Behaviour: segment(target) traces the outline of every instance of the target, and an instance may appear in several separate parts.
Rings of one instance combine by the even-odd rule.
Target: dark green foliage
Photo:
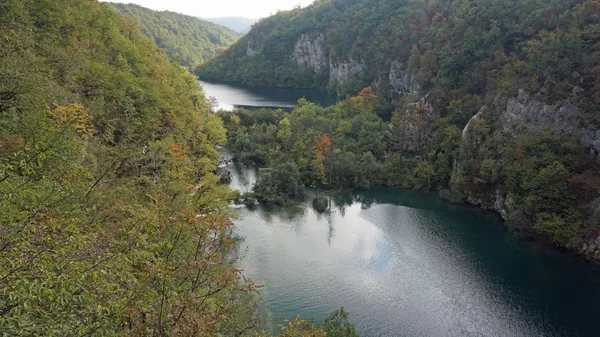
[[[0,5],[0,236],[0,334],[7,336],[111,336],[170,335],[175,336],[208,335],[255,335],[261,331],[252,284],[244,281],[230,262],[233,243],[228,216],[229,189],[219,185],[215,171],[219,154],[215,147],[226,142],[222,121],[213,115],[195,78],[182,66],[170,63],[165,53],[141,33],[133,23],[121,17],[106,5],[90,0],[7,0]]]
[[[384,172],[383,165],[386,160],[386,144],[384,140],[385,124],[374,110],[379,98],[373,97],[356,96],[325,109],[301,99],[298,107],[291,112],[264,109],[251,111],[240,109],[233,112],[221,112],[221,116],[227,125],[230,148],[237,159],[245,163],[265,167],[276,168],[281,162],[294,163],[289,172],[299,172],[300,178],[295,180],[301,186],[318,186],[330,188],[368,188],[384,184],[388,180],[386,175],[395,173],[394,171]],[[259,183],[256,187],[265,195],[273,195],[268,191],[280,190],[269,184]],[[270,177],[265,181],[272,181],[273,171],[267,170],[261,172],[261,176]]]
[[[444,189],[439,191],[438,195],[440,199],[446,200],[455,203],[460,204],[464,203],[464,198],[463,196],[452,191],[448,189]]]
[[[313,199],[312,203],[313,207],[316,211],[320,213],[324,213],[328,209],[329,203],[329,199],[328,201],[327,197],[322,196],[318,196]]]
[[[0,3],[0,280],[0,335],[9,336],[263,336],[258,311],[255,285],[234,268],[235,244],[228,202],[236,197],[227,187],[220,185],[217,173],[218,147],[227,143],[222,121],[213,114],[196,79],[182,66],[170,62],[165,52],[140,32],[134,23],[118,15],[106,5],[93,0],[10,0]],[[283,195],[293,197],[299,192],[290,177],[299,179],[297,171],[285,164],[276,176]],[[321,333],[309,326],[303,333]]]
[[[480,106],[482,98],[491,93],[514,94],[518,88],[525,88],[535,93],[543,86],[545,99],[552,102],[570,95],[575,86],[586,89],[582,94],[588,103],[598,107],[600,83],[600,62],[599,5],[596,0],[509,0],[503,1],[419,0],[411,1],[371,0],[359,1],[337,0],[321,0],[305,8],[280,12],[257,23],[250,32],[222,55],[200,67],[196,73],[202,78],[228,81],[251,85],[326,88],[329,84],[329,68],[321,72],[300,69],[292,58],[295,44],[303,34],[314,40],[320,36],[324,37],[325,62],[335,65],[350,59],[364,61],[365,69],[352,81],[338,85],[337,92],[355,92],[374,81],[378,81],[382,90],[390,87],[386,79],[393,61],[403,63],[405,70],[415,75],[423,90],[435,96],[436,106],[443,116],[450,115],[450,122],[463,126]],[[248,57],[248,46],[259,53]]]
[[[301,179],[298,169],[294,163],[290,162],[278,165],[273,168],[266,168],[260,169],[256,183],[253,189],[253,195],[261,204],[277,204],[281,205],[293,200],[297,200],[303,196]]]
[[[171,59],[176,60],[189,69],[193,69],[205,61],[218,55],[231,45],[239,38],[240,34],[228,28],[193,17],[166,11],[161,12],[155,11],[133,4],[110,4],[119,12],[135,20],[144,34],[154,40],[159,47],[164,48]]]
[[[498,142],[490,137],[496,130],[494,118],[476,122],[473,142],[462,144],[461,131],[481,106],[502,110],[502,104],[491,103],[497,98],[508,99],[523,89],[541,102],[552,103],[566,99],[576,103],[586,114],[584,124],[589,128],[600,127],[600,2],[596,0],[514,0],[498,1],[426,0],[404,1],[376,0],[321,0],[306,8],[283,12],[259,22],[251,32],[226,52],[197,70],[199,76],[253,85],[331,88],[341,93],[354,92],[371,83],[376,83],[379,95],[396,108],[388,123],[389,114],[383,111],[384,102],[370,108],[359,98],[352,98],[326,109],[303,104],[286,118],[291,122],[292,136],[277,138],[267,133],[258,138],[251,130],[243,129],[243,144],[256,162],[268,166],[274,156],[296,161],[305,184],[331,188],[342,187],[366,188],[378,185],[400,186],[428,190],[459,190],[489,208],[495,207],[491,201],[500,190],[510,200],[510,222],[521,222],[563,246],[585,237],[597,237],[597,222],[590,221],[584,205],[600,195],[600,189],[592,180],[582,181],[597,171],[598,163],[590,161],[578,140],[549,134],[520,136]],[[303,34],[313,41],[322,36],[329,69],[320,72],[298,67],[292,57],[295,44]],[[414,75],[421,89],[416,95],[392,96],[387,78],[393,62],[400,62],[407,75]],[[347,83],[328,83],[330,67],[352,59],[364,62],[365,69]],[[329,135],[332,147],[324,157],[315,156],[314,145],[321,135]],[[461,149],[471,154],[461,174],[452,177],[455,163]],[[442,194],[452,199],[459,199],[447,193]],[[273,123],[271,130],[283,126]],[[425,95],[427,102],[418,102]]]
[[[343,307],[334,311],[319,324],[319,327],[325,331],[328,337],[358,337],[355,327],[349,322],[348,318],[348,314]]]

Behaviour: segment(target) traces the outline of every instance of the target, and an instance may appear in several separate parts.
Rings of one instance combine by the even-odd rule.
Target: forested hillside
[[[375,84],[399,93],[415,91],[419,88],[477,94],[510,87],[517,78],[535,87],[544,84],[547,77],[569,78],[573,69],[577,69],[584,78],[590,78],[597,56],[592,51],[596,37],[594,27],[587,25],[593,21],[594,11],[574,10],[582,4],[595,9],[596,1],[572,0],[495,1],[415,0],[320,0],[305,8],[280,12],[257,23],[251,31],[224,54],[199,69],[198,73],[202,78],[223,80],[251,85],[270,85],[284,87],[331,87],[344,92],[355,92],[368,85]]]
[[[301,184],[335,187],[401,186],[440,192],[443,196],[458,201],[462,200],[500,213],[511,227],[523,233],[578,252],[593,260],[600,259],[600,0],[513,0],[499,1],[425,0],[403,1],[379,0],[321,0],[306,8],[283,12],[262,20],[243,38],[222,55],[199,68],[196,73],[203,79],[216,79],[251,85],[328,88],[340,94],[360,93],[333,107],[321,108],[303,102],[294,112],[264,112],[255,116],[241,112],[226,117],[231,146],[241,159],[268,167],[259,186],[259,194],[272,195],[287,184],[269,183],[277,174],[282,156],[295,162]],[[289,166],[278,171],[295,172]]]
[[[219,154],[215,146],[226,143],[225,131],[219,118],[212,114],[196,79],[183,67],[169,62],[167,55],[139,31],[135,23],[123,18],[105,4],[90,0],[3,0],[0,12],[0,211],[0,335],[9,336],[253,336],[262,334],[255,298],[256,287],[234,268],[236,240],[231,236],[228,202],[232,195],[227,187],[219,185],[215,171]],[[345,313],[341,309],[315,329],[312,323],[294,319],[284,332],[285,337],[310,329],[315,336],[324,336],[328,329],[353,328],[345,323]]]
[[[236,41],[242,35],[237,32],[221,25],[205,21],[194,17],[167,11],[156,11],[132,4],[116,4],[110,4],[122,14],[132,17],[140,26],[144,34],[154,40],[159,47],[164,48],[171,59],[176,59],[182,64],[192,69],[209,59],[218,55]]]

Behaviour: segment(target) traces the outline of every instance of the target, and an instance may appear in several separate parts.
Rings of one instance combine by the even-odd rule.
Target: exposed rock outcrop
[[[477,129],[487,126],[487,123],[483,116],[487,111],[487,107],[484,105],[476,115],[471,118],[463,130],[462,135],[462,146],[460,147],[459,154],[455,163],[453,174],[455,176],[462,174],[469,159],[473,157],[476,149],[483,144],[485,135]]]
[[[470,120],[463,130],[462,137],[462,143],[454,165],[452,180],[453,190],[463,195],[468,202],[485,209],[493,210],[501,214],[504,219],[515,226],[531,225],[514,203],[514,199],[509,192],[494,184],[484,184],[480,186],[473,184],[463,184],[461,181],[471,160],[477,157],[480,148],[486,141],[491,140],[494,144],[508,146],[517,138],[529,134],[540,134],[549,131],[558,136],[576,136],[581,142],[582,146],[589,148],[591,159],[596,161],[600,147],[600,130],[586,124],[585,116],[578,106],[569,100],[559,101],[552,105],[543,103],[521,90],[516,97],[503,102],[498,97],[491,107],[484,107],[474,116]],[[575,238],[568,245],[572,250],[576,251],[590,259],[600,261],[600,238],[597,233],[590,233],[583,237]],[[596,228],[600,219],[600,197],[589,205],[581,205],[587,215],[586,223],[592,228]]]
[[[427,97],[424,97],[417,102],[409,104],[402,115],[391,123],[389,127],[389,131],[391,135],[391,142],[397,151],[408,153],[419,153],[423,151],[433,131],[434,122],[439,118],[439,114],[435,110],[431,104],[427,101]]]
[[[347,61],[336,64],[334,64],[330,57],[329,63],[330,65],[330,83],[336,86],[342,85],[347,83],[353,79],[363,71],[365,67],[365,64],[363,60],[358,61],[350,57]]]
[[[263,49],[263,45],[259,42],[252,38],[250,38],[247,43],[246,51],[246,55],[250,57],[252,57],[261,53]]]
[[[417,82],[415,75],[404,71],[404,64],[400,62],[395,61],[392,62],[389,74],[389,82],[392,89],[395,93],[401,96],[412,93],[413,94],[419,92],[421,88]]]
[[[520,90],[517,97],[509,100],[505,110],[499,113],[499,122],[498,120],[499,131],[503,136],[507,136],[512,138],[527,133],[540,134],[546,130],[551,130],[554,134],[562,136],[577,136],[583,145],[589,149],[591,155],[599,158],[600,152],[600,129],[593,128],[587,125],[584,114],[578,106],[569,100],[565,100],[559,101],[552,105],[545,104],[533,98],[523,90]]]
[[[309,69],[319,74],[326,73],[329,67],[329,60],[325,46],[325,38],[323,34],[320,34],[316,39],[311,39],[308,34],[303,34],[296,43],[294,49],[292,56],[292,58],[301,69]]]

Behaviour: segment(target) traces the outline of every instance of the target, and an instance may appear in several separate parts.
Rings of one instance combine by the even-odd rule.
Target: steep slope
[[[219,155],[214,146],[226,142],[221,121],[213,115],[195,78],[184,68],[170,63],[165,53],[139,31],[135,24],[122,18],[106,5],[90,0],[9,0],[2,2],[0,14],[0,227],[0,331],[6,336],[58,336],[81,335],[105,336],[160,335],[254,335],[258,328],[250,285],[240,280],[239,273],[230,263],[229,248],[233,243],[228,230],[231,224],[227,217],[229,190],[219,184],[214,172]]]
[[[387,125],[384,135],[374,128],[370,132],[366,120],[374,117],[352,99],[333,108],[334,116],[324,116],[332,110],[318,111],[320,118],[334,119],[309,135],[328,134],[333,139],[356,122],[357,139],[373,134],[377,140],[385,136],[385,144],[370,142],[363,152],[352,150],[341,140],[334,146],[343,153],[372,162],[371,153],[379,165],[398,172],[393,177],[369,182],[440,191],[455,200],[463,199],[481,207],[498,211],[512,228],[579,252],[592,260],[600,260],[600,62],[600,0],[508,0],[502,1],[424,0],[402,1],[380,0],[321,0],[306,8],[283,12],[262,20],[244,37],[223,54],[196,70],[200,78],[229,81],[251,85],[328,88],[341,94],[355,93],[366,86],[395,109],[391,117],[381,106],[373,109]],[[314,144],[315,139],[304,139],[297,144]],[[371,96],[370,90],[363,90],[359,96]],[[323,167],[317,172],[308,167],[311,174],[323,174]],[[351,121],[338,121],[336,116],[345,116]],[[335,168],[332,159],[330,177]]]
[[[223,55],[200,68],[197,73],[203,78],[223,80],[252,85],[273,85],[283,87],[330,87],[343,91],[358,91],[361,87],[375,83],[399,93],[414,91],[422,86],[426,89],[439,86],[446,90],[460,88],[478,92],[488,89],[486,74],[495,70],[496,79],[504,66],[533,59],[535,55],[529,42],[535,43],[541,32],[551,32],[574,19],[569,14],[574,6],[584,0],[523,1],[511,0],[504,2],[439,0],[435,1],[349,0],[321,0],[305,8],[282,12],[258,22],[252,30]],[[538,62],[539,73],[547,65]]]
[[[203,20],[215,23],[229,28],[241,34],[245,34],[250,31],[253,24],[259,20],[250,18],[240,17],[221,17],[217,18],[200,18]]]
[[[164,48],[171,59],[177,58],[182,64],[192,69],[207,60],[218,55],[240,38],[240,34],[221,25],[201,20],[197,18],[167,11],[160,12],[151,10],[134,4],[110,4],[122,14],[132,17],[140,26],[144,34],[154,40],[159,47]]]

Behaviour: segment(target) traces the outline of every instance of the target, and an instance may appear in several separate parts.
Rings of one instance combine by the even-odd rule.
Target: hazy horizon
[[[315,0],[263,0],[251,2],[244,0],[222,0],[212,3],[193,2],[188,0],[169,0],[171,1],[159,0],[99,0],[104,2],[131,3],[155,10],[163,11],[166,10],[192,16],[204,18],[239,17],[255,19],[263,18],[271,15],[281,10],[288,10],[298,6],[304,7],[312,3]]]

